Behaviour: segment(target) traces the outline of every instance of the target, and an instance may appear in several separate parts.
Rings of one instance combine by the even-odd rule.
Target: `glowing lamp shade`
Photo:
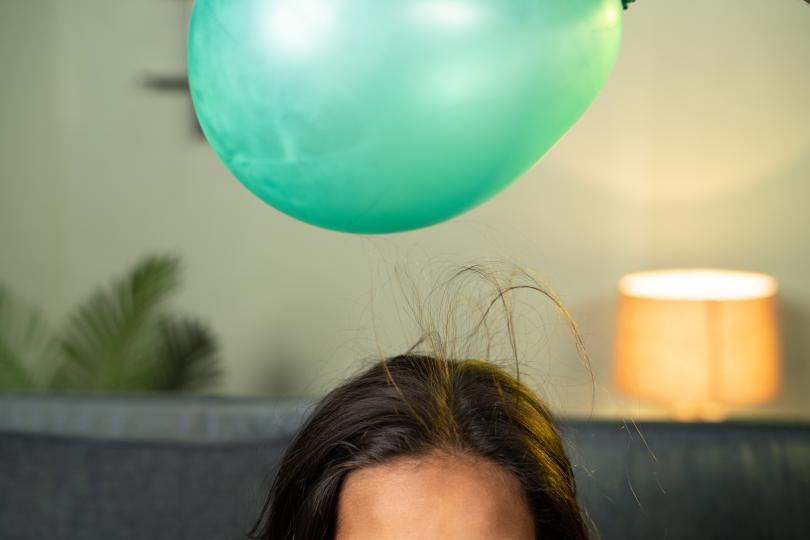
[[[626,394],[672,406],[681,411],[700,411],[709,406],[754,405],[776,397],[780,384],[780,352],[777,307],[777,282],[767,275],[743,272],[701,269],[689,269],[630,274],[621,280],[619,286],[618,324],[615,348],[615,380],[618,388]]]

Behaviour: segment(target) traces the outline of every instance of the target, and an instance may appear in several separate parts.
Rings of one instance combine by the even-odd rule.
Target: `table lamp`
[[[730,407],[753,405],[765,402],[777,395],[780,385],[780,354],[779,327],[776,301],[778,286],[775,279],[764,274],[710,269],[679,269],[630,274],[621,279],[619,286],[618,320],[615,347],[615,383],[624,394],[669,407],[678,419],[716,420],[723,418]]]

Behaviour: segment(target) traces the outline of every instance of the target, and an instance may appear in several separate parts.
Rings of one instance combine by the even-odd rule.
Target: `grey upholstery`
[[[0,396],[0,539],[24,540],[184,540],[226,540],[243,538],[258,514],[272,474],[273,467],[306,414],[309,402],[284,400],[271,401],[207,398],[167,398],[51,396]]]
[[[634,425],[606,422],[569,422],[570,454],[578,469],[577,474],[581,500],[605,539],[727,539],[731,540],[810,539],[810,426],[751,423],[709,424],[653,423]]]
[[[150,539],[236,540],[243,537],[256,517],[280,455],[311,404],[303,401],[274,401],[197,398],[109,398],[0,396],[0,539],[63,539],[67,540]],[[581,500],[605,540],[662,539],[810,539],[810,426],[773,424],[687,424],[653,423],[626,426],[622,421],[565,421],[566,442],[578,476]]]

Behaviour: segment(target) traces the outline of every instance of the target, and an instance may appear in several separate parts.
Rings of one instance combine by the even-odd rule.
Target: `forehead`
[[[488,460],[460,455],[435,453],[417,458],[398,459],[386,464],[364,468],[350,474],[345,481],[339,500],[336,540],[425,540],[432,539],[455,540],[534,540],[534,525],[521,485],[512,474]]]

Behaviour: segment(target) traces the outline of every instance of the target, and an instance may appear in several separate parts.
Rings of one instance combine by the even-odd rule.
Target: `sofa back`
[[[257,516],[272,478],[274,466],[311,406],[309,401],[196,398],[118,398],[54,396],[0,396],[0,538],[23,540],[49,538],[69,540],[146,539],[242,540]],[[695,539],[810,539],[810,426],[779,423],[724,423],[716,424],[642,423],[596,420],[564,420],[564,436],[578,479],[579,495],[601,538],[606,540]]]

